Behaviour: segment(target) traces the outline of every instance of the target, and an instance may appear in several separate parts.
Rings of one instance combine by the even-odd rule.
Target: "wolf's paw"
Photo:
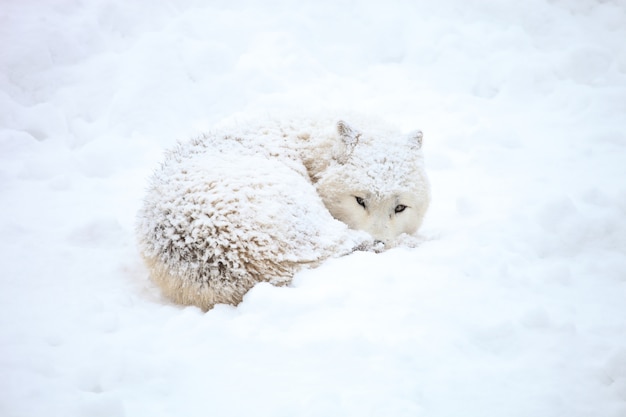
[[[383,252],[386,248],[385,243],[379,240],[367,240],[362,242],[353,248],[353,252],[356,251],[365,251],[378,253]]]

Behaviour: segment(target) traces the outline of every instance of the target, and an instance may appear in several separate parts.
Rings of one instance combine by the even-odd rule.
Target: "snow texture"
[[[5,0],[0,6],[0,246],[0,415],[5,416],[417,416],[585,416],[622,417],[626,415],[626,51],[626,6],[621,0],[438,1],[349,2],[345,1],[143,1]],[[297,273],[289,286],[256,285],[237,307],[220,304],[208,312],[168,302],[149,279],[134,238],[135,215],[141,207],[147,180],[168,147],[251,114],[269,114],[284,108],[305,113],[310,109],[346,109],[379,116],[405,132],[423,129],[425,163],[432,187],[432,202],[420,231],[425,240],[416,248],[398,247],[381,253],[357,252]]]

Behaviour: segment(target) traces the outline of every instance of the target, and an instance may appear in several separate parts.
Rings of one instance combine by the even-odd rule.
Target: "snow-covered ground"
[[[626,2],[618,0],[269,1],[129,0],[2,0],[0,6],[0,416],[72,416],[323,416],[494,416],[626,416]],[[425,133],[424,150],[433,190],[433,202],[421,232],[428,240],[417,249],[397,248],[381,254],[357,253],[300,273],[289,287],[256,286],[238,307],[220,305],[207,313],[170,304],[149,281],[135,247],[133,226],[148,175],[156,167],[164,149],[229,117],[287,108],[303,110],[325,107],[342,108],[380,115],[408,131],[420,127]]]

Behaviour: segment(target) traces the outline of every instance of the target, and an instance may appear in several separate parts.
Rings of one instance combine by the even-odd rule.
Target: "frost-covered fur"
[[[139,212],[137,230],[140,249],[153,279],[168,297],[179,303],[209,309],[217,303],[238,304],[246,292],[258,282],[267,281],[277,285],[288,283],[295,272],[304,266],[314,266],[330,257],[343,255],[356,250],[377,250],[392,246],[398,238],[417,232],[429,203],[429,186],[423,167],[421,131],[403,135],[386,126],[364,119],[352,125],[340,120],[287,120],[258,123],[244,123],[183,143],[167,153],[162,165],[152,176],[143,207]]]

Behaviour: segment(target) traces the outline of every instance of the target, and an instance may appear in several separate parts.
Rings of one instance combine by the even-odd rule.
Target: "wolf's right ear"
[[[418,131],[411,132],[408,136],[410,143],[412,148],[417,149],[419,150],[422,146],[423,136],[423,134],[421,130],[416,130]]]
[[[342,155],[336,159],[342,164],[346,162],[349,159],[353,152],[355,147],[359,141],[360,133],[354,129],[344,121],[342,120],[337,122],[337,130],[345,146],[345,148]]]

